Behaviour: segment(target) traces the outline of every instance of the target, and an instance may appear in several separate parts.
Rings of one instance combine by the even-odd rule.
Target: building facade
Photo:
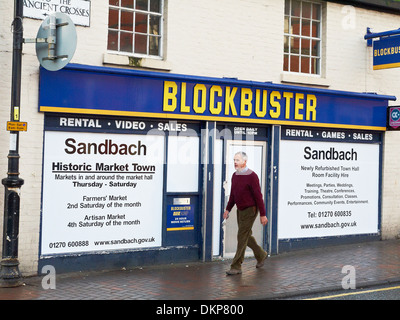
[[[49,71],[39,66],[34,44],[25,43],[23,49],[20,118],[28,123],[28,131],[20,133],[20,176],[25,182],[21,189],[19,237],[19,261],[22,274],[36,274],[45,265],[54,265],[58,271],[88,270],[231,257],[235,250],[235,222],[232,218],[222,225],[221,216],[229,194],[233,154],[241,149],[249,155],[249,165],[260,177],[269,223],[264,229],[256,221],[253,233],[271,255],[295,249],[358,241],[393,239],[400,233],[398,165],[396,148],[400,145],[399,132],[387,129],[387,108],[396,105],[400,92],[399,68],[373,70],[373,50],[364,38],[369,26],[374,33],[397,29],[400,21],[400,9],[396,3],[372,1],[225,0],[221,1],[163,0],[59,1],[24,1],[24,38],[35,38],[44,15],[57,11],[67,14],[76,24],[77,46],[71,62],[61,70]],[[3,105],[0,114],[3,123],[9,120],[12,40],[13,7],[1,8],[1,58],[2,71],[0,93]],[[6,177],[10,133],[4,129],[0,143],[0,167]]]

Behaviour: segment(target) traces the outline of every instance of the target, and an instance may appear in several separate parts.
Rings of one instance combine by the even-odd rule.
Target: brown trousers
[[[258,214],[256,207],[249,207],[243,210],[237,210],[237,221],[238,225],[237,242],[237,248],[235,256],[231,264],[231,268],[240,270],[245,255],[245,251],[247,246],[251,248],[257,261],[261,261],[265,257],[267,253],[258,245],[255,239],[252,235],[252,227],[256,218]]]

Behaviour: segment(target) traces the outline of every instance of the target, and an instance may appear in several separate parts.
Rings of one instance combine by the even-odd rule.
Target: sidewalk
[[[0,288],[0,300],[113,300],[147,299],[157,300],[197,300],[274,299],[294,296],[299,294],[318,292],[324,290],[341,289],[341,281],[346,274],[341,273],[343,265],[352,265],[356,269],[356,288],[361,288],[369,285],[400,281],[400,240],[389,240],[305,250],[282,254],[268,258],[263,268],[255,269],[255,259],[245,259],[241,275],[226,276],[225,272],[229,267],[230,261],[200,262],[174,265],[154,266],[125,270],[66,274],[56,275],[56,289],[43,290],[41,283],[42,277],[30,277],[24,279],[25,285],[15,288]]]

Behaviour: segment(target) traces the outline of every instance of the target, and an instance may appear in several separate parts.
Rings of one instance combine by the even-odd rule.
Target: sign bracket
[[[400,28],[398,29],[382,32],[378,33],[374,33],[372,32],[370,27],[367,27],[366,31],[366,35],[364,37],[365,40],[367,40],[367,46],[372,46],[372,39],[375,38],[390,37],[388,36],[399,35],[400,33]]]
[[[48,23],[43,23],[41,27],[42,31],[37,33],[40,34],[46,33],[46,37],[42,37],[23,39],[23,43],[33,43],[40,44],[44,43],[48,44],[47,56],[42,56],[42,61],[47,60],[54,61],[58,59],[65,59],[69,58],[69,54],[57,55],[56,56],[57,34],[57,28],[58,28],[70,25],[70,22],[66,21],[60,21],[61,19],[59,16],[59,23],[57,23],[57,15],[53,14],[48,17]],[[58,40],[61,41],[61,39]],[[72,21],[71,22],[73,25]]]
[[[23,39],[23,43],[54,43],[54,39],[52,37],[48,37],[46,38],[25,38]],[[60,23],[56,24],[56,28],[69,25],[69,23],[67,22],[62,22],[64,23]]]

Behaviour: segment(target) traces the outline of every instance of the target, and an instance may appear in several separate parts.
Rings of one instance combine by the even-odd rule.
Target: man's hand
[[[268,222],[268,220],[266,216],[260,216],[260,222],[264,227]]]
[[[229,212],[230,211],[226,210],[223,215],[224,220],[225,219],[228,219],[229,217]]]

